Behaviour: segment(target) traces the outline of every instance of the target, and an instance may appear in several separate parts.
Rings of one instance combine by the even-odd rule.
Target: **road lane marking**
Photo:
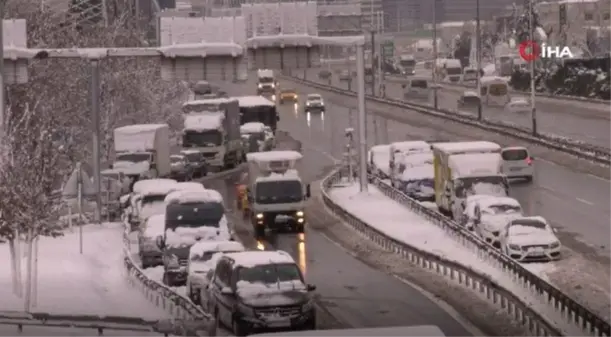
[[[596,205],[595,204],[585,199],[584,199],[577,197],[576,196],[576,200],[582,203],[592,206]]]

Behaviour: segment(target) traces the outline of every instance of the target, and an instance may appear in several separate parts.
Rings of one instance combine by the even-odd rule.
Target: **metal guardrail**
[[[560,101],[580,101],[585,103],[589,103],[605,105],[609,105],[611,102],[610,100],[598,99],[585,97],[566,95],[555,95],[547,93],[543,93],[537,92],[536,95],[538,97],[542,97],[552,99],[556,99]],[[451,89],[455,88],[457,91],[461,88],[475,89],[476,88],[475,84],[471,85],[462,83],[440,82],[440,84]],[[385,75],[385,79],[395,83],[405,83],[407,78],[394,75]],[[525,95],[530,94],[530,91],[523,91],[514,89],[510,89],[510,93]]]
[[[511,277],[514,284],[529,293],[528,303],[492,280],[487,276],[468,267],[410,246],[384,234],[356,217],[332,201],[328,194],[329,189],[341,180],[341,172],[344,167],[335,171],[322,181],[322,197],[325,204],[329,209],[365,236],[384,248],[401,256],[411,263],[434,272],[452,281],[465,286],[495,304],[537,336],[552,336],[566,334],[557,325],[564,323],[586,335],[601,336],[610,336],[611,330],[609,323],[569,297],[552,285],[526,269],[516,261],[505,255],[465,229],[437,212],[426,207],[372,176],[372,181],[385,195],[408,208],[444,230],[452,238]],[[562,317],[565,322],[553,322],[533,308],[533,302],[539,302],[558,317]]]
[[[457,122],[463,124],[515,138],[569,154],[584,159],[608,166],[611,165],[611,150],[606,148],[593,145],[559,136],[546,134],[540,134],[534,137],[530,130],[510,123],[495,121],[483,120],[479,121],[476,116],[462,114],[456,111],[452,111],[443,109],[435,109],[425,105],[393,99],[375,97],[370,95],[366,95],[367,100],[400,108],[407,109]],[[291,76],[282,75],[292,81],[299,82],[306,85],[348,96],[356,96],[355,92]]]

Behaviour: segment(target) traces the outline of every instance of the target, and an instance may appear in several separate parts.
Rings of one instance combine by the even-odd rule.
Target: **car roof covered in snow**
[[[184,115],[184,129],[187,130],[200,131],[211,130],[215,130],[221,128],[224,118],[224,114],[221,112],[207,112],[209,113],[204,113],[188,114]]]
[[[479,177],[496,175],[500,174],[502,159],[500,155],[493,153],[471,153],[469,154],[458,154],[450,156],[448,164],[452,171],[453,178]]]
[[[185,204],[189,203],[210,202],[214,202],[223,203],[223,199],[221,194],[217,190],[206,189],[198,191],[198,190],[189,189],[187,190],[181,190],[175,191],[167,195],[164,201],[169,204],[170,203],[174,203]]]
[[[192,190],[199,191],[204,190],[206,189],[202,183],[192,181],[188,181],[186,182],[177,182],[175,190],[178,191],[187,191],[185,190],[194,191]]]
[[[443,152],[451,154],[455,154],[480,151],[484,152],[501,151],[501,146],[495,143],[487,141],[470,141],[468,142],[458,142],[436,143],[432,144],[432,148]]]
[[[253,336],[269,337],[290,336],[372,336],[398,336],[413,337],[417,336],[426,337],[431,337],[435,336],[439,337],[446,336],[439,327],[431,325],[421,325],[419,326],[404,326],[386,327],[366,328],[344,329],[318,330],[291,331],[266,333],[250,335]]]
[[[541,216],[522,216],[524,217],[519,217],[511,220],[511,223],[516,225],[521,221],[535,221],[543,223],[548,224],[547,220]]]
[[[434,170],[433,165],[429,164],[425,165],[415,166],[406,168],[403,172],[401,177],[403,181],[413,181],[429,179],[434,179]]]
[[[397,161],[402,164],[403,164],[407,167],[417,166],[429,164],[432,165],[434,160],[433,152],[421,152],[419,153],[403,154],[398,156]]]
[[[388,152],[390,148],[390,145],[388,144],[383,144],[381,145],[375,145],[371,147],[369,151],[372,152],[376,153],[383,152]]]
[[[133,193],[141,195],[164,195],[174,191],[176,187],[177,181],[172,179],[147,179],[145,180],[141,180],[136,182],[133,187]]]
[[[294,259],[286,252],[277,250],[279,251],[249,251],[233,253],[226,254],[225,256],[230,259],[234,261],[234,266],[239,266],[248,268],[253,267],[259,265],[295,263]]]
[[[479,206],[483,209],[498,205],[506,205],[521,208],[521,206],[519,202],[515,199],[509,197],[493,196],[489,196],[491,197],[479,199],[478,202]]]
[[[203,253],[210,252],[240,252],[246,250],[244,246],[240,243],[236,241],[199,241],[189,248],[189,255],[190,259],[191,259],[197,256],[201,256]]]
[[[240,107],[249,107],[266,106],[270,106],[272,107],[276,105],[273,102],[266,98],[262,96],[239,96],[234,98],[238,100],[238,102]]]
[[[270,161],[288,161],[299,160],[303,158],[302,154],[296,151],[268,151],[266,152],[255,152],[247,154],[247,161],[269,162]]]
[[[243,133],[259,133],[264,132],[265,128],[265,124],[258,122],[250,122],[244,124],[240,126],[240,132]]]
[[[431,145],[424,141],[404,141],[400,142],[395,142],[390,144],[390,151],[397,153],[398,152],[411,152],[430,151]]]

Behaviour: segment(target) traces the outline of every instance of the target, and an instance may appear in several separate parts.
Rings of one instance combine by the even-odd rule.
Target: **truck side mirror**
[[[165,245],[165,244],[164,240],[162,236],[157,236],[156,241],[156,243],[159,249],[163,249]]]
[[[311,191],[310,184],[307,184],[306,187],[306,198],[310,198],[311,196]]]

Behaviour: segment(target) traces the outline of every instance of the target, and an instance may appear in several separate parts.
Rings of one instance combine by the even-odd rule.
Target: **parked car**
[[[181,150],[181,154],[186,158],[188,166],[190,167],[193,174],[193,178],[196,178],[206,176],[208,173],[208,164],[203,153],[197,150],[185,149],[186,150]]]
[[[170,155],[171,167],[171,176],[175,179],[181,181],[187,181],[193,179],[193,170],[188,161],[185,155]]]
[[[521,262],[528,261],[545,261],[556,260],[561,257],[561,244],[554,231],[544,218],[537,216],[531,216],[514,219],[506,225],[500,236],[501,248],[505,254],[516,260]]]

